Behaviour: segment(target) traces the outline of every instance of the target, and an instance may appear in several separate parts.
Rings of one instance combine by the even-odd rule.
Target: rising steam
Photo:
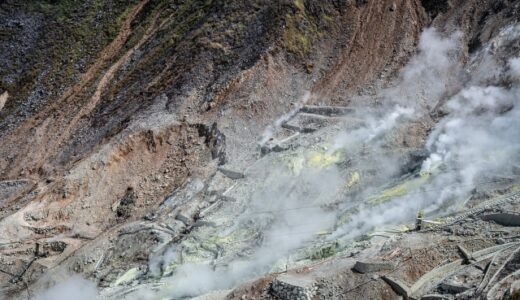
[[[419,45],[419,52],[402,71],[397,86],[381,91],[386,107],[380,111],[363,111],[365,126],[349,132],[341,133],[333,142],[327,154],[331,155],[339,150],[349,151],[363,144],[368,145],[381,164],[392,170],[387,175],[390,179],[398,162],[378,151],[384,144],[383,137],[405,122],[422,118],[434,109],[445,109],[448,115],[431,134],[426,145],[431,154],[422,165],[423,174],[433,174],[423,188],[420,196],[412,194],[398,197],[380,206],[361,206],[356,214],[346,223],[336,228],[332,238],[352,239],[381,225],[410,221],[420,209],[432,213],[445,213],[453,209],[474,186],[475,181],[486,173],[506,170],[508,160],[517,159],[519,139],[511,139],[520,128],[519,110],[513,105],[519,95],[517,89],[478,85],[488,79],[479,72],[480,78],[468,81],[471,85],[463,88],[446,102],[445,98],[463,84],[463,79],[459,79],[460,67],[458,60],[460,32],[445,38],[432,28],[423,33]],[[171,290],[165,292],[170,296],[178,297],[197,295],[211,290],[228,288],[242,281],[269,271],[274,264],[313,237],[313,233],[332,228],[337,217],[337,211],[325,210],[319,205],[336,201],[337,194],[347,178],[333,165],[325,169],[304,169],[295,174],[281,167],[264,166],[267,174],[255,174],[260,182],[267,179],[267,184],[258,188],[258,192],[253,195],[249,208],[239,224],[253,220],[263,234],[263,242],[248,259],[233,262],[226,268],[212,268],[207,265],[185,265],[179,268],[171,279]],[[513,60],[509,63],[510,75],[518,77],[519,60]],[[286,115],[276,124],[267,130],[263,140],[271,136],[274,128],[286,120]],[[274,211],[264,215],[247,216],[247,212],[260,210]],[[488,55],[485,62],[490,65]]]
[[[250,206],[239,220],[238,226],[253,223],[263,236],[262,244],[246,259],[232,262],[227,268],[213,268],[207,265],[185,265],[177,269],[173,277],[169,280],[171,288],[165,293],[169,296],[178,297],[198,295],[212,290],[229,288],[243,281],[270,271],[275,264],[314,237],[315,233],[333,228],[338,216],[338,210],[325,209],[327,204],[348,201],[348,199],[337,199],[348,178],[333,163],[324,168],[304,167],[295,171],[281,164],[277,166],[260,166],[252,175],[259,184],[251,199]],[[379,111],[367,110],[358,113],[364,120],[365,125],[355,130],[339,134],[332,142],[330,147],[326,152],[329,157],[340,151],[351,151],[364,144],[372,150],[375,159],[388,168],[387,177],[394,175],[399,163],[394,158],[382,156],[383,151],[378,151],[384,144],[383,137],[403,123],[420,117],[436,104],[446,92],[446,87],[450,77],[457,70],[456,59],[457,41],[460,36],[459,32],[445,39],[433,29],[429,29],[424,32],[419,45],[419,53],[402,72],[399,84],[393,88],[382,91],[380,96],[386,99],[384,108]],[[340,236],[346,231],[353,233],[364,233],[380,223],[382,224],[395,217],[396,211],[387,209],[388,216],[367,209],[362,211],[350,222],[337,229],[335,235]],[[295,114],[296,110],[283,117],[275,124],[266,130],[262,142],[266,141],[280,124]],[[370,221],[360,227],[355,223],[357,218]],[[259,211],[270,211],[265,214],[250,214]],[[410,213],[405,215],[415,214],[417,210],[413,209]],[[374,218],[374,213],[379,214],[378,218]],[[303,101],[309,98],[308,94]]]
[[[417,54],[403,70],[395,85],[381,91],[377,97],[384,99],[381,109],[364,109],[357,114],[364,119],[364,125],[356,129],[340,133],[332,140],[324,153],[331,158],[337,153],[357,151],[362,147],[370,149],[370,160],[381,168],[381,179],[395,180],[401,163],[393,156],[384,153],[388,135],[408,122],[429,118],[431,114],[444,115],[427,138],[424,146],[429,154],[420,167],[421,186],[407,194],[399,195],[380,205],[359,204],[355,213],[345,222],[338,224],[337,219],[354,201],[340,194],[349,178],[334,162],[320,161],[322,167],[301,163],[270,165],[260,164],[252,170],[250,176],[259,182],[244,213],[234,221],[236,228],[252,228],[261,234],[261,241],[247,257],[234,260],[226,266],[216,266],[208,264],[184,264],[176,268],[172,276],[162,280],[169,286],[158,292],[140,291],[131,299],[145,299],[162,296],[178,298],[199,295],[212,290],[229,288],[239,283],[273,270],[279,263],[321,231],[333,231],[328,240],[351,240],[380,226],[411,221],[420,209],[428,214],[444,214],[460,208],[472,190],[481,182],[497,176],[514,177],[514,166],[519,162],[520,144],[520,88],[520,58],[502,62],[486,47],[472,59],[467,73],[459,63],[461,33],[457,32],[445,38],[433,29],[426,29],[421,37]],[[168,256],[152,258],[149,273],[160,274],[158,264],[166,264],[179,259],[178,247],[166,252]],[[493,43],[495,53],[505,48],[518,30],[507,29]],[[37,299],[65,299],[60,295],[69,295],[68,285],[52,289]],[[265,143],[282,123],[297,113],[298,107],[266,130],[261,142]],[[368,186],[360,193],[363,199],[378,190],[379,186]],[[302,100],[303,104],[310,98],[308,94]],[[331,205],[338,203],[337,209],[330,209]]]
[[[421,166],[421,173],[429,179],[414,193],[398,197],[379,207],[361,207],[359,215],[353,217],[351,221],[337,229],[334,237],[353,238],[382,225],[399,223],[412,219],[419,210],[432,214],[444,214],[459,209],[470,195],[470,191],[482,183],[492,182],[498,178],[514,178],[513,167],[519,162],[520,138],[520,109],[517,102],[520,97],[518,85],[518,59],[513,59],[502,65],[485,49],[477,57],[469,67],[474,73],[465,74],[466,85],[460,91],[448,99],[439,109],[448,115],[441,120],[429,137],[425,145],[430,154]],[[440,97],[450,92],[437,81],[433,81],[431,86],[440,89],[431,93]],[[492,43],[506,45],[517,37],[504,34]],[[444,68],[458,70],[457,66],[446,64],[447,60],[438,58]],[[437,43],[429,39],[428,44],[439,45],[454,45],[450,43]],[[507,81],[503,77],[510,77],[511,82],[509,87],[503,87]],[[432,75],[440,70],[433,69]],[[433,76],[425,76],[430,80]],[[445,74],[448,78],[453,75]],[[403,83],[407,81],[405,75]],[[438,46],[432,48],[439,50]]]
[[[95,283],[84,279],[78,276],[73,275],[69,277],[63,281],[53,286],[43,293],[32,299],[39,300],[68,300],[72,299],[77,300],[90,300],[97,299],[98,295],[97,289]]]

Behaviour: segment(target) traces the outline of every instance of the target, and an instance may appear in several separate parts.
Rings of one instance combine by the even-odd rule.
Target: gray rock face
[[[3,201],[7,199],[16,193],[23,190],[28,187],[31,183],[30,181],[26,180],[14,180],[12,181],[0,181],[0,201]]]

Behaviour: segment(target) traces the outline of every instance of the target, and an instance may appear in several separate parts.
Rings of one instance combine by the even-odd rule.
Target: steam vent
[[[444,300],[466,299],[520,300],[520,0],[0,0],[0,299],[12,300],[357,300],[385,299]]]

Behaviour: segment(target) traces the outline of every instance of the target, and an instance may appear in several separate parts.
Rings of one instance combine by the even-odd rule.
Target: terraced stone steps
[[[284,128],[296,131],[303,133],[310,133],[335,124],[343,124],[345,129],[353,129],[362,125],[363,121],[359,119],[348,117],[325,116],[316,114],[306,113],[298,113],[292,119],[282,125]]]
[[[500,225],[505,226],[514,226],[512,227],[520,226],[520,214],[512,213],[496,213],[494,214],[488,214],[481,216],[481,219],[487,221],[492,221]]]
[[[308,105],[304,105],[300,110],[301,113],[307,113],[326,116],[332,117],[335,116],[344,116],[349,114],[353,114],[356,110],[353,108],[348,107],[330,106],[322,106]]]
[[[261,153],[264,155],[271,152],[279,152],[287,150],[291,141],[301,134],[309,134],[330,126],[340,124],[346,129],[354,129],[360,126],[364,123],[361,119],[355,117],[354,114],[356,112],[355,108],[334,106],[326,106],[304,105],[286,121],[281,124],[281,132],[277,132],[275,136],[261,147]]]

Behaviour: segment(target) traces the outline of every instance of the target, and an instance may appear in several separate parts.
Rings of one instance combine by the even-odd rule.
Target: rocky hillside
[[[519,222],[517,196],[520,172],[518,108],[520,72],[520,1],[341,0],[225,1],[213,0],[87,0],[1,1],[0,6],[0,292],[5,298],[66,299],[73,297],[112,299],[176,299],[200,296],[210,299],[392,299],[397,296],[430,299],[510,297],[515,290]],[[355,265],[370,260],[372,271],[350,271]],[[445,277],[430,273],[446,267]],[[457,263],[457,251],[462,253],[461,268]]]

